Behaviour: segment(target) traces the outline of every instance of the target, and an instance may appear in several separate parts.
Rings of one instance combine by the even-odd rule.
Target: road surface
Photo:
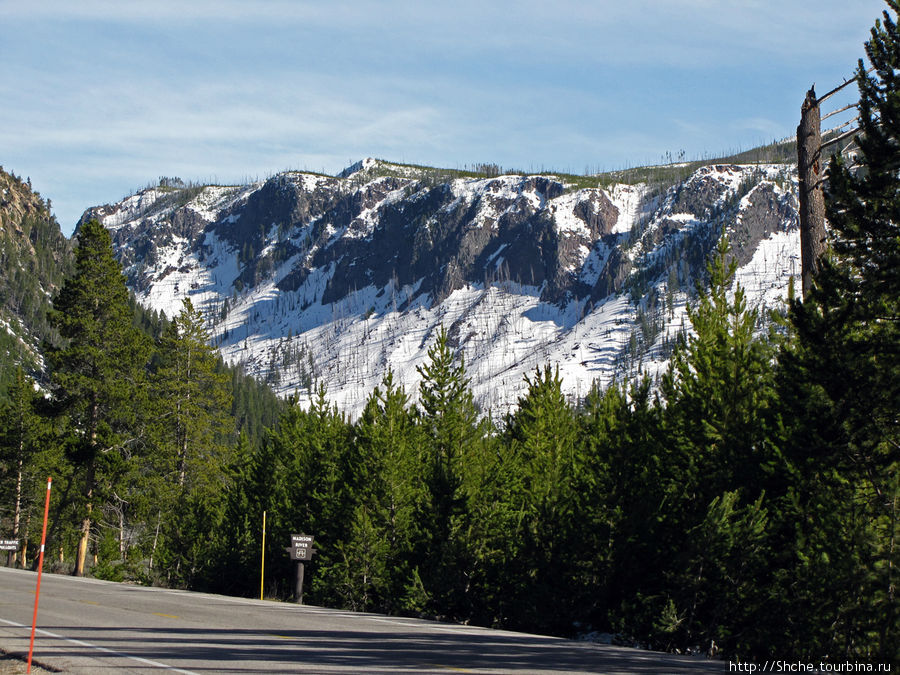
[[[531,635],[412,619],[138,586],[43,574],[34,653],[35,662],[68,673],[111,675],[115,673],[341,673],[359,675],[382,673],[461,673],[526,675],[536,673],[727,673],[727,663]],[[0,650],[27,654],[34,601],[36,573],[0,567]]]

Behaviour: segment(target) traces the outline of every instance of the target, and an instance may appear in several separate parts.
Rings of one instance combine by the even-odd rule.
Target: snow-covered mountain
[[[227,362],[240,363],[283,393],[307,396],[311,381],[322,380],[339,408],[355,415],[389,368],[414,395],[421,366],[441,324],[462,353],[477,402],[496,416],[504,414],[524,391],[524,375],[547,363],[558,365],[566,389],[574,398],[585,395],[595,379],[605,383],[640,369],[660,370],[677,332],[683,328],[685,304],[723,227],[731,234],[741,280],[752,301],[774,306],[785,293],[789,276],[800,273],[795,168],[789,165],[708,165],[671,184],[617,183],[608,179],[541,175],[475,176],[367,159],[334,176],[289,171],[260,182],[239,186],[188,186],[167,179],[116,204],[89,209],[82,219],[97,218],[113,233],[114,246],[138,299],[147,306],[173,316],[185,295],[206,312],[212,337]]]

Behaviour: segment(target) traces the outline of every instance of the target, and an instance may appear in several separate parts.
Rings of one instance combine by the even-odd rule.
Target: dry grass
[[[27,671],[27,659],[23,658],[18,655],[11,654],[0,651],[0,675],[14,675],[25,674]],[[61,671],[49,670],[40,666],[33,659],[31,671],[32,674],[47,674]]]

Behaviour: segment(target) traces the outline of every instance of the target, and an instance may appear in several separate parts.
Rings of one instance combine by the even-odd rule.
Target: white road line
[[[106,648],[83,641],[71,638],[41,629],[35,629],[37,633],[83,647],[87,647],[101,652],[136,661],[154,667],[185,675],[200,675],[192,671],[175,668],[166,664]],[[28,629],[29,627],[19,623],[0,618],[0,622],[16,627]]]

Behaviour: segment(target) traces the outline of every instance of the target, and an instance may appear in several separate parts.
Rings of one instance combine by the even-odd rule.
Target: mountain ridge
[[[32,189],[30,181],[0,167],[0,271],[0,362],[23,367],[26,371],[39,372],[42,367],[41,345],[44,340],[54,341],[55,336],[46,319],[52,295],[60,286],[71,268],[71,244],[64,236],[51,210],[52,204]],[[8,382],[14,368],[4,368],[0,386]]]
[[[454,346],[464,355],[480,408],[500,416],[514,407],[526,373],[549,362],[559,365],[568,394],[575,398],[586,395],[594,380],[604,383],[644,370],[658,372],[683,322],[685,304],[697,280],[703,277],[707,255],[723,230],[729,232],[751,299],[775,305],[793,271],[796,230],[796,174],[789,164],[714,164],[646,169],[688,176],[668,182],[609,182],[606,175],[575,179],[558,175],[489,174],[409,166],[367,158],[334,176],[292,171],[242,186],[153,186],[112,205],[88,209],[81,221],[96,217],[112,231],[116,253],[140,302],[171,315],[186,295],[206,312],[214,342],[228,362],[241,364],[285,395],[296,393],[306,401],[313,379],[324,382],[333,401],[354,416],[388,369],[414,395],[420,366],[439,326],[446,326]]]

